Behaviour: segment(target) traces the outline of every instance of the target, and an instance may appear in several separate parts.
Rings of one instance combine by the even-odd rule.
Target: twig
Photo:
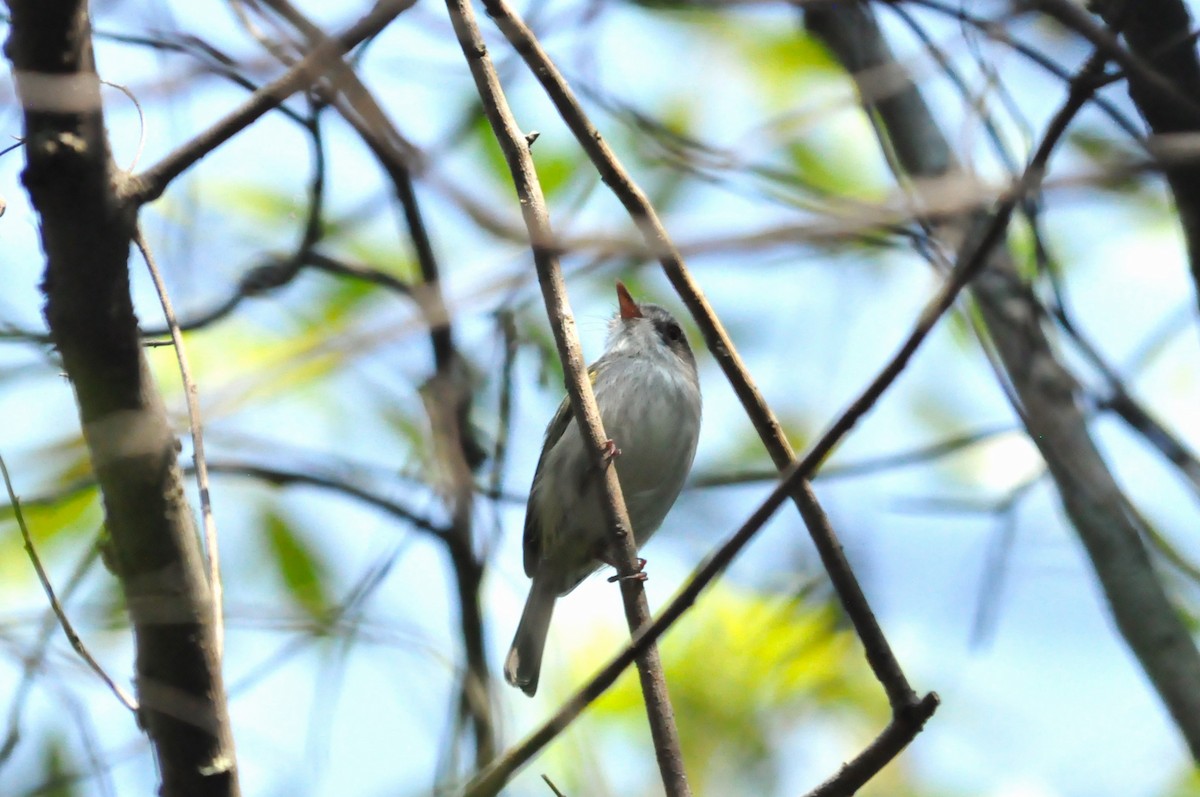
[[[700,327],[710,350],[720,366],[780,471],[794,462],[794,454],[779,423],[754,384],[733,343],[687,269],[683,259],[643,191],[635,183],[589,119],[559,72],[527,26],[503,0],[485,0],[485,6],[516,50],[522,55],[610,189],[621,201]],[[894,711],[917,700],[900,669],[831,528],[820,529],[808,528],[846,611],[867,650],[867,656],[883,684]],[[931,302],[919,320],[917,329],[893,364],[896,372],[880,374],[880,385],[890,384],[937,319],[979,267],[978,258],[970,259],[944,286],[938,301]],[[830,432],[831,439],[839,439],[873,403],[877,395],[847,411]],[[818,510],[810,484],[803,483],[793,497],[803,515]],[[1008,220],[997,217],[996,237]]]
[[[814,480],[823,483],[836,479],[861,477],[940,459],[1002,435],[1020,431],[1021,427],[1007,423],[983,428],[977,431],[959,435],[912,449],[851,462],[823,465],[814,476]],[[688,488],[703,489],[777,480],[779,471],[762,469],[699,475],[689,483]]]
[[[1084,8],[1066,0],[1028,0],[1029,4],[1050,16],[1088,41],[1107,58],[1112,60],[1122,67],[1130,81],[1139,83],[1155,94],[1156,102],[1169,103],[1176,112],[1187,116],[1193,129],[1200,125],[1200,103],[1197,98],[1186,93],[1140,55],[1121,45],[1115,32],[1096,22]]]
[[[475,768],[483,768],[496,754],[496,730],[491,708],[490,675],[486,658],[480,594],[484,568],[473,539],[473,470],[487,456],[475,437],[469,421],[473,396],[465,364],[455,346],[451,320],[442,291],[439,265],[413,185],[412,166],[416,162],[415,149],[408,144],[351,67],[339,58],[327,77],[318,82],[314,91],[337,110],[369,147],[390,180],[420,269],[422,283],[406,293],[416,304],[428,330],[436,373],[420,389],[432,430],[436,457],[441,467],[444,499],[453,522],[450,534],[444,537],[454,570],[460,610],[459,615],[466,666],[460,689],[459,716],[471,722],[475,743]],[[319,47],[328,40],[325,33],[287,0],[266,0],[266,4],[298,31],[309,47]],[[292,58],[284,49],[276,47],[273,52],[286,63]]]
[[[548,775],[542,774],[542,779],[551,790],[555,797],[566,797],[551,780]]]
[[[180,331],[189,332],[205,328],[227,317],[246,300],[286,286],[299,275],[302,266],[335,275],[354,278],[385,288],[400,296],[409,297],[412,292],[411,284],[386,271],[312,250],[307,252],[274,257],[254,266],[242,276],[235,291],[216,306],[180,322]],[[170,333],[165,327],[142,329],[143,338],[155,338]],[[302,255],[302,261],[296,261],[297,255]]]
[[[7,763],[19,742],[21,717],[36,678],[41,671],[55,630],[60,625],[56,616],[51,609],[44,616],[35,642],[30,651],[23,657],[22,674],[19,682],[11,691],[12,698],[7,716],[5,737],[0,745],[0,767]],[[77,564],[60,591],[60,604],[65,604],[75,592],[100,554],[98,540],[87,551]],[[36,502],[28,499],[22,503],[26,508]]]
[[[218,662],[222,658],[224,637],[223,588],[221,576],[218,535],[211,503],[211,494],[203,440],[203,425],[196,384],[193,378],[180,328],[165,284],[139,223],[135,229],[134,241],[146,264],[159,298],[175,352],[185,396],[192,442],[196,481],[199,495],[208,579],[211,591],[215,649]]]
[[[444,539],[448,532],[445,528],[394,501],[350,481],[306,471],[293,470],[233,460],[215,460],[209,463],[210,472],[255,478],[276,486],[306,485],[350,496],[397,518],[421,531]]]
[[[1066,513],[1078,533],[1104,592],[1116,624],[1170,713],[1197,761],[1200,757],[1200,651],[1154,568],[1144,542],[1150,531],[1117,483],[1097,448],[1077,400],[1078,384],[1055,355],[1040,318],[1025,297],[1030,288],[1012,278],[1017,271],[1006,249],[998,246],[990,256],[991,264],[973,287],[981,319],[987,326],[1016,396],[1031,440],[1037,445],[1053,476]],[[903,165],[908,173],[924,178],[941,178],[960,168],[928,107],[922,102],[913,105],[911,118],[888,118],[889,135],[917,137],[925,145],[909,148],[917,157]],[[851,73],[894,59],[865,4],[838,4],[836,11],[848,15],[827,41]],[[1074,104],[1090,92],[1083,79],[1073,82],[1068,104]],[[948,220],[946,231],[955,236],[972,217]],[[907,91],[920,97],[910,78]]]
[[[956,4],[939,0],[883,0],[895,11],[899,12],[902,5],[918,5],[949,17],[974,28],[988,38],[1009,47],[1038,67],[1066,83],[1072,78],[1071,73],[1042,53],[1008,32],[999,21],[969,13],[962,4]],[[1115,105],[1102,96],[1096,95],[1089,100],[1106,115],[1132,139],[1144,144],[1144,131]]]
[[[586,372],[557,254],[545,247],[554,239],[549,217],[526,139],[514,120],[480,32],[470,0],[446,0],[451,20],[482,100],[483,109],[511,171],[530,238],[542,293],[563,366],[574,415],[594,464],[603,475],[605,514],[612,528],[619,575],[626,576],[636,573],[636,550],[616,468],[611,467],[603,452],[606,436]],[[678,735],[657,648],[649,645],[638,658],[638,670],[663,785],[669,797],[690,796]],[[650,623],[650,612],[641,581],[624,577],[620,582],[628,624],[634,638]]]
[[[818,794],[850,793],[872,776],[916,735],[937,706],[936,694],[917,699],[903,676],[812,493],[807,478],[899,375],[927,335],[969,281],[986,264],[988,255],[1002,238],[1017,202],[1040,182],[1047,157],[1063,131],[1083,91],[1077,91],[1051,126],[1033,162],[977,235],[968,240],[958,263],[935,296],[927,303],[899,351],[803,458],[786,466],[781,483],[736,534],[716,551],[636,642],[563,706],[554,718],[476,779],[465,793],[472,796],[494,794],[521,765],[554,736],[613,680],[641,645],[657,638],[696,598],[701,590],[729,564],[789,495],[797,501],[838,591],[867,649],[868,661],[887,691],[893,710],[893,722],[867,749],[818,790]],[[602,174],[609,186],[622,186],[621,200],[630,206],[643,231],[657,222],[652,209],[637,202],[641,194],[629,181],[535,40],[506,6],[493,0],[486,6],[544,84],[572,129],[580,124],[587,137],[576,134],[587,150],[602,156]],[[671,246],[658,223],[660,247]],[[742,393],[756,392],[746,379],[739,387]],[[710,314],[704,320],[716,323]]]
[[[142,173],[129,179],[121,188],[122,198],[134,204],[144,204],[158,198],[173,179],[297,91],[311,84],[348,50],[382,30],[391,20],[414,4],[416,0],[379,0],[372,10],[339,36],[316,47],[302,60],[280,77],[259,89],[237,109]]]
[[[0,468],[6,488],[23,540],[25,549],[33,565],[40,583],[69,643],[76,652],[96,674],[123,705],[132,712],[138,713],[138,702],[113,680],[91,655],[74,629],[57,597],[35,548],[4,459],[0,455]]]

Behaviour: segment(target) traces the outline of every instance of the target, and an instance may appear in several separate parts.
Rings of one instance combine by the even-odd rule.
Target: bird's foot
[[[636,563],[636,571],[631,574],[623,576],[619,574],[611,576],[607,579],[609,583],[614,583],[625,580],[634,580],[644,582],[648,580],[648,575],[644,570],[647,560],[638,556]]]
[[[621,451],[617,446],[614,440],[610,438],[605,441],[601,448],[601,452],[605,463],[609,463],[613,460],[621,455]]]

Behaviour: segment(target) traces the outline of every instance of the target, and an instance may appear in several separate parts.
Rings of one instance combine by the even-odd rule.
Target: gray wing
[[[535,511],[534,502],[543,469],[548,453],[566,431],[571,419],[570,396],[564,398],[546,430],[544,442],[536,467],[527,506],[523,538],[524,568],[526,576],[533,578],[541,555],[542,531],[538,522],[539,513]]]

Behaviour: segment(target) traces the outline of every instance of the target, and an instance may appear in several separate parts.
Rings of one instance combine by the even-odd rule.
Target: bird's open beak
[[[622,282],[616,281],[616,289],[619,302],[620,316],[624,319],[638,318],[643,317],[641,310],[631,296]]]

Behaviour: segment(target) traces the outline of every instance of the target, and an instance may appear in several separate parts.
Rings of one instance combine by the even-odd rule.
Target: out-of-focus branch
[[[139,224],[135,229],[134,242],[146,264],[160,301],[175,352],[185,398],[193,447],[194,470],[200,503],[207,572],[212,598],[213,623],[218,662],[222,657],[224,641],[223,584],[221,574],[218,535],[211,502],[211,496],[204,445],[203,425],[196,385],[194,381],[181,330],[164,280]]]
[[[486,457],[473,432],[470,419],[473,398],[468,367],[455,345],[451,320],[442,291],[438,261],[417,199],[412,173],[418,159],[414,148],[404,139],[353,69],[339,57],[316,87],[317,93],[341,114],[372,151],[393,186],[421,274],[421,283],[409,286],[407,293],[413,299],[428,329],[435,370],[420,391],[430,423],[434,453],[440,467],[439,482],[452,522],[451,532],[444,537],[459,597],[459,617],[466,667],[460,688],[459,713],[473,728],[476,770],[487,764],[495,755],[496,739],[480,592],[483,578],[483,562],[477,554],[473,530],[474,485],[472,472]],[[299,34],[309,49],[327,46],[328,36],[288,0],[262,0]],[[273,53],[286,63],[293,60],[287,47],[273,46]]]
[[[370,12],[340,35],[315,48],[303,59],[279,78],[259,89],[238,108],[211,127],[140,174],[129,178],[122,186],[123,199],[136,206],[157,199],[172,180],[294,93],[316,82],[332,63],[353,47],[379,32],[399,14],[414,4],[415,0],[379,0]]]
[[[695,281],[645,193],[637,185],[584,112],[567,83],[526,24],[503,0],[485,0],[485,7],[541,84],[590,160],[626,210],[700,327],[710,351],[721,367],[780,471],[794,463],[794,454],[781,427],[749,375],[732,342]],[[913,738],[938,702],[935,695],[921,701],[912,689],[879,626],[831,526],[827,522],[807,479],[794,483],[792,497],[800,511],[842,603],[864,645],[869,663],[886,691],[896,721],[905,728],[905,736],[896,753]],[[946,298],[946,306],[931,305],[918,322],[918,330],[890,366],[895,371],[881,375],[882,384],[890,384],[953,297],[974,272],[966,266],[955,274],[939,298]],[[847,411],[830,432],[832,439],[841,438],[873,402],[874,398]],[[847,768],[845,780],[866,782],[878,769]],[[929,710],[918,723],[901,718],[927,702]]]
[[[836,479],[853,478],[872,475],[895,469],[907,468],[943,458],[1009,433],[1016,431],[1019,427],[1009,423],[955,436],[909,450],[867,458],[860,461],[823,465],[815,481],[822,483]],[[695,489],[704,489],[778,480],[778,470],[755,469],[730,472],[716,472],[698,475],[689,482],[688,487]]]
[[[485,0],[485,8],[534,73],[602,177],[626,209],[700,327],[711,353],[722,369],[779,469],[786,468],[795,456],[780,425],[753,382],[734,345],[686,267],[685,262],[643,191],[638,187],[584,111],[565,80],[526,25],[503,0]],[[835,537],[815,541],[837,590],[868,649],[878,651],[879,661],[887,661],[884,669],[899,674],[899,669]],[[914,702],[915,696],[901,674],[900,679],[884,683],[894,707]],[[815,497],[807,483],[795,497],[798,505],[815,504]]]
[[[974,29],[988,38],[1011,49],[1024,57],[1032,63],[1067,84],[1072,77],[1069,71],[1055,62],[1042,52],[1032,47],[1016,35],[1008,31],[1002,21],[970,13],[966,5],[940,0],[883,0],[898,10],[903,6],[917,5],[935,11]],[[1142,140],[1143,134],[1135,122],[1113,103],[1102,96],[1096,95],[1088,101],[1099,109],[1134,140]]]
[[[1020,404],[1019,411],[1032,439],[1047,463],[1068,514],[1088,552],[1117,625],[1178,725],[1195,758],[1200,761],[1200,654],[1152,566],[1144,542],[1150,531],[1121,491],[1090,436],[1085,415],[1076,401],[1077,383],[1057,359],[1041,325],[1041,315],[1028,287],[1021,282],[1007,249],[998,241],[988,254],[988,267],[971,286],[984,322]],[[961,169],[917,88],[895,60],[868,6],[856,2],[807,9],[807,26],[825,41],[852,75],[884,67],[903,77],[902,101],[872,106],[889,138],[908,143],[896,147],[907,177],[936,178]],[[976,213],[957,220],[947,220],[935,229],[952,241],[961,241],[980,220]],[[1087,88],[1079,80],[1072,86],[1072,96]]]
[[[136,713],[138,709],[136,701],[119,685],[106,672],[85,647],[58,598],[34,546],[31,532],[26,523],[19,499],[15,491],[4,459],[0,455],[0,470],[15,518],[19,527],[26,552],[29,557],[48,600],[52,612],[72,647],[76,652],[126,708]],[[7,757],[0,753],[0,759]]]
[[[603,475],[604,511],[613,531],[616,564],[621,577],[637,573],[637,554],[617,472],[604,453],[606,437],[587,373],[569,305],[558,255],[546,247],[554,238],[549,216],[525,136],[515,122],[479,29],[470,0],[446,0],[450,17],[482,102],[483,109],[511,171],[532,247],[536,269],[563,368],[574,416],[596,467]],[[657,648],[650,644],[637,659],[645,705],[664,787],[668,797],[685,797],[690,794],[672,708]],[[634,578],[621,578],[620,582],[630,634],[636,639],[652,621],[642,582]]]
[[[814,536],[824,540],[834,533],[817,501],[806,501],[803,487],[846,434],[863,418],[902,372],[939,319],[951,307],[959,293],[986,262],[985,254],[1001,235],[1020,195],[1014,195],[981,232],[978,246],[963,260],[934,296],[925,305],[907,338],[893,357],[802,458],[781,469],[779,484],[744,524],[704,562],[662,612],[630,645],[559,709],[555,716],[478,776],[466,789],[463,797],[483,797],[496,794],[511,777],[528,760],[578,716],[589,703],[605,691],[643,648],[653,642],[694,603],[707,584],[720,575],[789,497],[797,501],[806,523],[815,529]],[[893,721],[871,745],[817,790],[824,794],[851,794],[891,759],[882,752],[898,753],[920,730],[939,704],[937,696],[931,693],[893,708]],[[895,689],[909,688],[895,661],[868,647],[868,659],[878,678]]]
[[[257,479],[276,486],[305,485],[346,495],[391,515],[422,532],[444,539],[449,531],[425,517],[378,492],[373,491],[352,480],[343,479],[331,474],[318,473],[313,470],[300,470],[244,461],[220,459],[209,461],[209,470],[213,473],[242,476]]]
[[[155,749],[163,795],[231,797],[239,793],[235,755],[213,623],[212,600],[177,458],[177,443],[142,349],[130,294],[128,257],[136,226],[136,208],[117,194],[117,176],[106,135],[85,1],[51,3],[23,0],[9,3],[13,13],[5,53],[12,60],[24,116],[27,166],[22,179],[39,216],[42,248],[46,254],[45,317],[75,395],[92,466],[103,496],[115,571],[120,580],[135,634],[138,716]]]
[[[1161,137],[1200,131],[1200,66],[1191,32],[1193,23],[1187,8],[1181,0],[1104,0],[1093,5],[1110,24],[1118,22],[1121,33],[1131,52],[1149,66],[1153,77],[1133,72],[1127,74],[1129,94],[1152,131]],[[1166,176],[1176,203],[1187,246],[1193,280],[1197,288],[1197,301],[1200,302],[1200,164],[1167,167]],[[1175,92],[1190,99],[1191,103],[1178,103],[1171,94],[1165,93],[1154,78],[1166,82]]]

